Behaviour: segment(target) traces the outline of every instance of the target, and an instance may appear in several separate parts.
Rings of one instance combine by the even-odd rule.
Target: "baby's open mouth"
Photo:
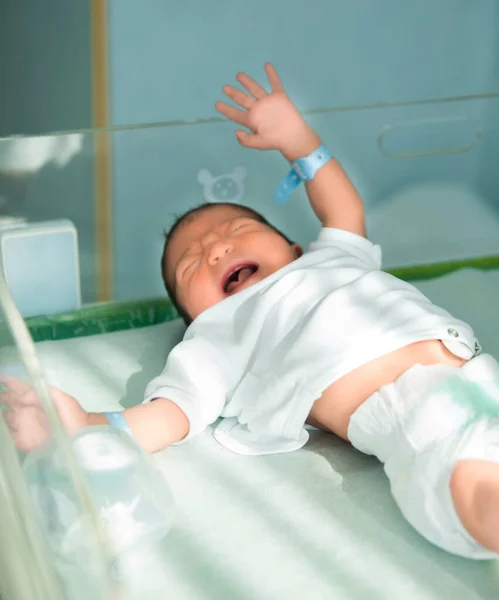
[[[223,276],[222,282],[222,286],[224,293],[231,294],[237,291],[250,277],[256,273],[259,267],[257,263],[242,263],[232,266],[229,271]]]

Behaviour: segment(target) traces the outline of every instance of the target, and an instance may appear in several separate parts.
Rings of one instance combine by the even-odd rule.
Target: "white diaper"
[[[385,471],[390,480],[392,493],[403,515],[430,542],[452,553],[473,559],[493,559],[499,556],[478,544],[465,530],[455,511],[450,490],[450,480],[453,468],[457,461],[467,459],[482,459],[499,462],[499,364],[492,356],[484,354],[474,358],[460,368],[444,365],[414,366],[393,383],[382,388],[363,403],[351,418],[348,433],[351,443],[362,452],[377,456],[384,464]]]

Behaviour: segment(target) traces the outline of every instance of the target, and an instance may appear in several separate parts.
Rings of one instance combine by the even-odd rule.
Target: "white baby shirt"
[[[303,256],[261,281],[222,301],[199,315],[188,329],[182,342],[171,351],[163,373],[151,381],[146,390],[145,402],[160,397],[169,398],[183,410],[190,422],[190,431],[184,442],[199,433],[219,418],[224,417],[214,432],[215,438],[228,449],[243,454],[262,454],[295,450],[303,446],[309,438],[304,424],[314,402],[329,385],[363,364],[414,342],[438,338],[450,346],[458,344],[462,357],[471,358],[479,348],[471,327],[433,304],[413,286],[381,271],[381,249],[364,238],[341,229],[323,228],[318,238]]]

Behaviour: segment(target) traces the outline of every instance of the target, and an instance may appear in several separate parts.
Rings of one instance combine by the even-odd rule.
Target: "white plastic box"
[[[43,222],[0,227],[0,265],[8,287],[19,310],[24,318],[41,315],[50,315],[77,310],[81,305],[81,298],[77,232],[72,222],[68,220],[55,220]]]

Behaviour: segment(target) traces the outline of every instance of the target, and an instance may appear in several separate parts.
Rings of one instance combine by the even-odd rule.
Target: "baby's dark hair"
[[[291,245],[294,243],[287,236],[274,226],[262,215],[253,209],[247,206],[231,203],[204,203],[175,218],[174,222],[170,229],[164,233],[165,241],[160,263],[162,278],[168,295],[172,303],[186,324],[190,325],[192,319],[178,302],[175,290],[168,280],[166,272],[166,263],[169,245],[171,240],[178,229],[186,219],[196,213],[216,207],[223,206],[231,206],[245,213],[250,217],[261,223],[265,224],[277,233]]]

